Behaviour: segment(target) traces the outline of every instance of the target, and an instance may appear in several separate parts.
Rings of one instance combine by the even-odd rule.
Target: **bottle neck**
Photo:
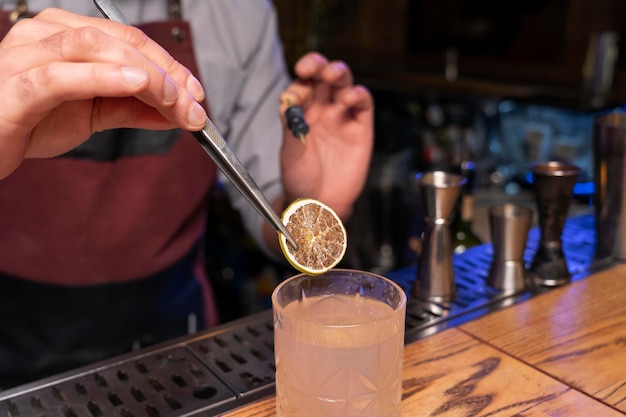
[[[461,197],[460,216],[461,222],[471,223],[473,219],[474,215],[474,198],[472,194],[463,194]]]

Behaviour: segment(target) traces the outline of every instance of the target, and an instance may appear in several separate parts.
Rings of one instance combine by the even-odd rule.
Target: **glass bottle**
[[[467,140],[466,131],[461,137],[460,162],[455,170],[466,178],[465,185],[462,187],[458,205],[456,211],[455,219],[452,226],[453,249],[454,253],[462,253],[469,248],[482,244],[481,240],[474,232],[472,228],[474,216],[474,191],[476,180],[476,170],[474,162],[471,160]]]

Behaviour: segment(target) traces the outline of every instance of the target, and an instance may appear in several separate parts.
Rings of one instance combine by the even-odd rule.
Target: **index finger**
[[[47,9],[35,18],[45,22],[59,23],[68,27],[68,32],[77,31],[77,36],[62,44],[57,48],[63,60],[91,62],[115,62],[130,66],[136,66],[146,71],[151,81],[150,87],[136,97],[160,110],[167,118],[176,120],[181,127],[195,129],[203,127],[188,124],[186,114],[195,103],[204,99],[204,92],[199,82],[188,69],[178,62],[164,49],[139,29],[102,18],[97,18],[78,15],[60,9]],[[178,97],[173,102],[169,99],[161,100],[165,97]],[[94,32],[94,28],[105,36],[105,38]],[[172,85],[175,85],[176,95],[172,92]]]
[[[204,99],[204,92],[199,82],[188,69],[171,56],[166,50],[144,33],[140,29],[103,18],[92,17],[79,15],[59,9],[45,9],[34,18],[47,22],[61,23],[71,28],[90,27],[95,27],[107,34],[122,41],[141,52],[144,56],[166,72],[172,78],[191,92],[197,101]]]
[[[314,52],[305,55],[295,64],[295,73],[298,78],[305,80],[321,81],[330,84],[332,87],[339,88],[353,85],[353,76],[351,71],[347,64],[340,60],[329,61],[322,55]]]

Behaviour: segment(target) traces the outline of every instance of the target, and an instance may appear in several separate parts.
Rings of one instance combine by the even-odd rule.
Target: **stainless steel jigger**
[[[524,206],[507,203],[491,207],[488,210],[491,239],[493,250],[493,258],[487,280],[487,284],[507,295],[518,293],[526,289],[528,276],[523,257],[533,216],[533,210]]]
[[[454,277],[452,258],[452,242],[450,226],[454,214],[453,210],[459,197],[462,185],[467,181],[463,176],[440,171],[436,171],[416,175],[415,180],[421,194],[425,212],[426,225],[423,237],[422,247],[417,270],[417,277],[412,290],[414,296],[423,300],[444,305],[452,301],[456,294],[456,287]]]
[[[540,286],[558,286],[566,284],[572,279],[569,271],[562,247],[562,233],[569,208],[574,185],[580,172],[580,168],[566,163],[551,161],[551,162],[535,164],[531,169],[533,176],[534,187],[541,235],[538,248],[535,254],[530,267],[530,275],[534,284]]]

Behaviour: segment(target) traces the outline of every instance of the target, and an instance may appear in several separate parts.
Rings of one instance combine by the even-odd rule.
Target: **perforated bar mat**
[[[274,392],[273,334],[271,311],[266,312],[227,324],[209,332],[170,341],[163,344],[9,390],[0,393],[0,417],[34,416],[39,417],[113,417],[214,416]],[[480,316],[485,313],[532,296],[536,293],[526,293],[514,296],[504,296],[485,284],[493,252],[490,244],[485,244],[454,256],[455,279],[458,291],[456,299],[451,305],[446,306],[409,301],[406,322],[406,341],[409,342]],[[581,279],[593,270],[603,268],[593,263],[594,241],[594,218],[591,214],[568,219],[563,234],[563,249],[574,280]],[[401,285],[409,295],[416,273],[416,267],[409,267],[386,275]],[[536,250],[540,231],[534,228],[529,235],[525,257],[529,263]]]

